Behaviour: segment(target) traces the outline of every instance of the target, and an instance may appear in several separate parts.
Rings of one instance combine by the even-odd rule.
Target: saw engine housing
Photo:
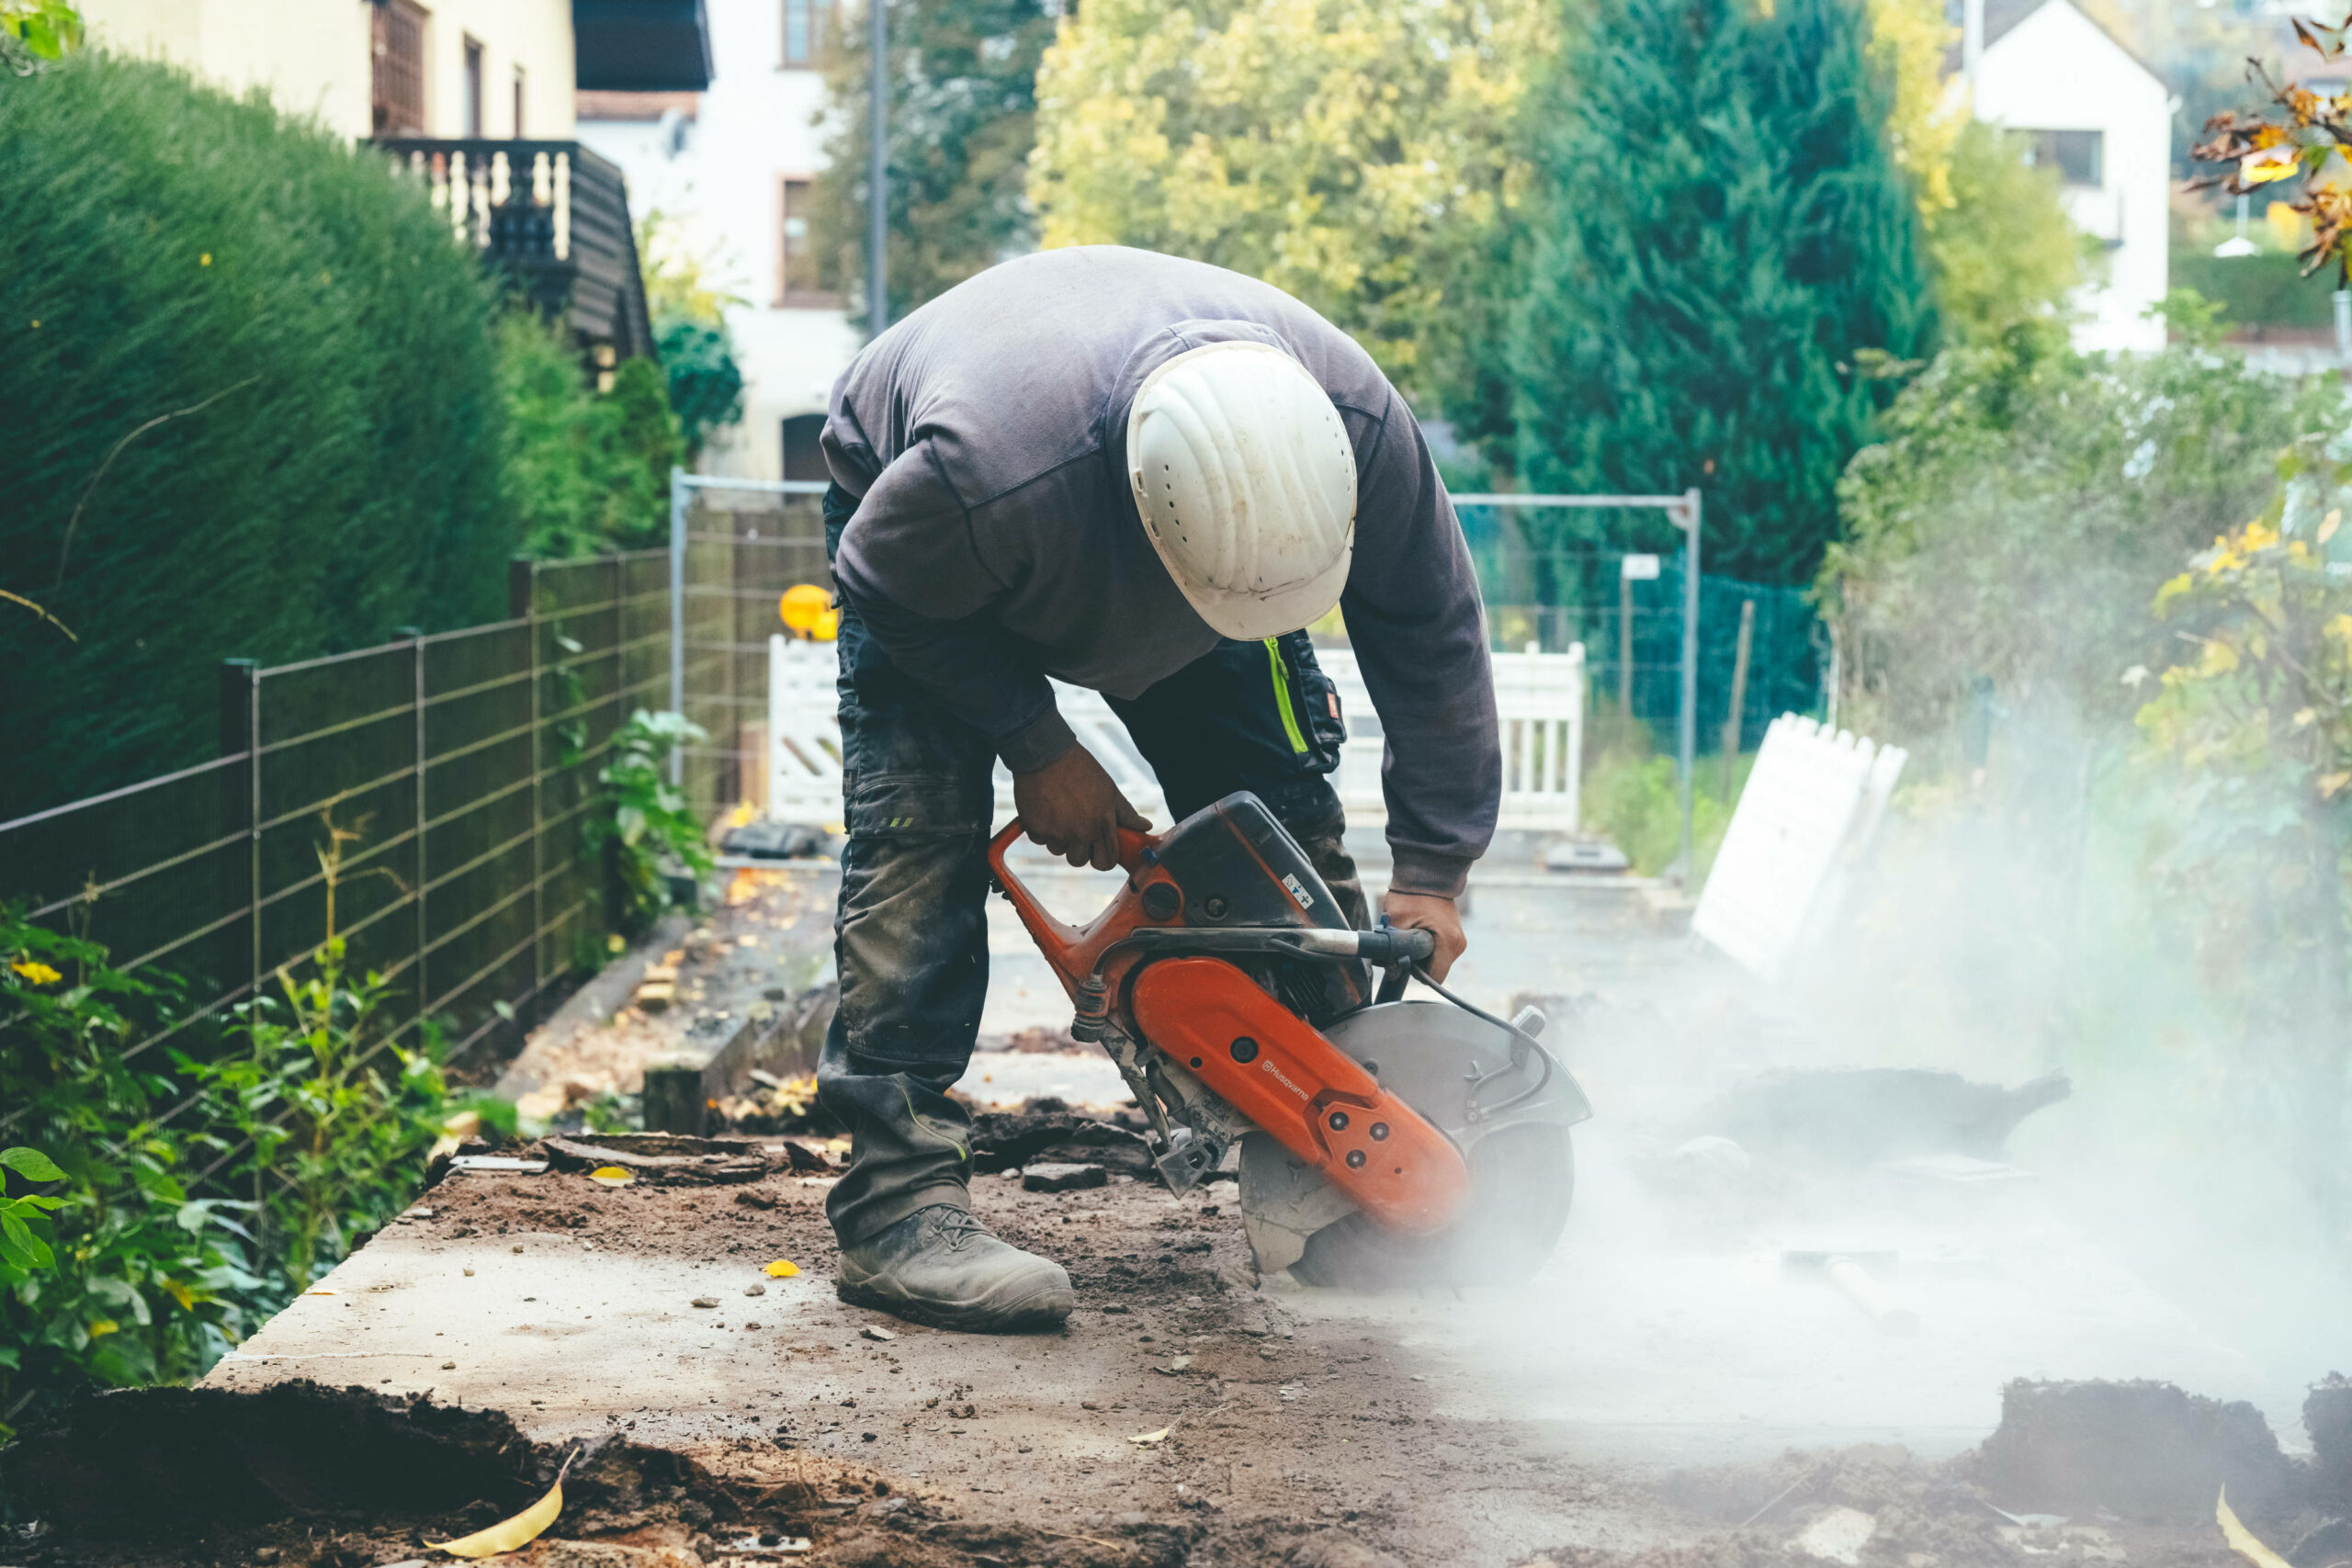
[[[1242,791],[1204,808],[1157,839],[1123,831],[1119,857],[1127,881],[1109,906],[1082,929],[1055,920],[1006,865],[1023,829],[1017,819],[994,839],[989,855],[995,878],[1074,1001],[1073,1036],[1103,1044],[1159,1133],[1158,1165],[1172,1190],[1183,1192],[1215,1170],[1230,1146],[1242,1140],[1243,1212],[1262,1268],[1380,1254],[1383,1247],[1435,1258],[1498,1200],[1477,1145],[1508,1128],[1519,1144],[1556,1142],[1565,1181],[1567,1125],[1590,1114],[1580,1089],[1534,1039],[1544,1021],[1532,1010],[1510,1025],[1464,1008],[1392,1000],[1411,964],[1429,955],[1428,932],[1353,930],[1306,855],[1255,795]],[[1544,1247],[1566,1217],[1565,1188]],[[1326,1266],[1330,1283],[1361,1269]]]

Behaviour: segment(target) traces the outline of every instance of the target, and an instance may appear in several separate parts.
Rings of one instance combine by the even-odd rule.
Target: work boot
[[[836,1292],[841,1300],[882,1310],[902,1319],[955,1330],[986,1333],[1043,1328],[1058,1325],[1074,1307],[1074,1296],[1067,1272],[1053,1261],[1023,1251],[997,1238],[964,1208],[944,1204],[922,1208],[858,1246],[843,1246]]]

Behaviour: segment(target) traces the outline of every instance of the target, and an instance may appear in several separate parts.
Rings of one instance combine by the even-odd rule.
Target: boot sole
[[[968,1303],[943,1303],[921,1301],[889,1294],[867,1284],[836,1277],[836,1294],[841,1301],[875,1309],[906,1321],[955,1331],[987,1333],[1031,1331],[1060,1326],[1074,1306],[1074,1294],[1067,1289],[1046,1285],[1030,1290],[1008,1304],[996,1304],[984,1298]]]

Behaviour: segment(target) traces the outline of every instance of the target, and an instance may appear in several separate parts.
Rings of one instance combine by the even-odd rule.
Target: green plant
[[[1809,580],[1836,528],[1837,479],[1895,390],[1884,373],[1933,351],[1938,333],[1917,209],[1883,138],[1888,95],[1868,55],[1861,11],[1848,0],[1599,0],[1574,30],[1561,66],[1528,106],[1540,127],[1525,287],[1511,329],[1495,342],[1514,390],[1517,469],[1527,490],[1624,493],[1706,492],[1706,567],[1752,582],[1787,583]]]
[[[374,151],[155,63],[85,49],[0,90],[0,314],[11,345],[0,370],[0,588],[40,605],[81,640],[19,609],[0,615],[0,659],[14,674],[0,820],[214,756],[218,746],[214,666],[227,655],[280,663],[378,643],[401,624],[439,629],[499,619],[514,534],[502,489],[490,292],[474,252],[456,244],[424,187]]]
[[[83,21],[71,0],[0,0],[0,70],[20,76],[32,74],[82,44]]]
[[[1603,751],[1589,771],[1582,784],[1583,819],[1625,853],[1635,874],[1654,876],[1665,873],[1679,856],[1681,818],[1675,761],[1671,757],[1651,755],[1637,742]],[[1693,870],[1688,885],[1694,889],[1702,886],[1724,832],[1751,755],[1737,766],[1728,801],[1715,792],[1724,772],[1718,761],[1701,758],[1693,796]]]
[[[103,946],[34,924],[15,908],[0,908],[0,1098],[13,1135],[46,1152],[39,1166],[10,1150],[0,1161],[27,1180],[64,1183],[62,1191],[8,1201],[0,1231],[15,1243],[19,1225],[39,1247],[0,1246],[0,1438],[27,1408],[93,1382],[116,1387],[198,1375],[274,1301],[251,1269],[250,1204],[193,1193],[189,1168],[220,1146],[203,1128],[204,1112],[164,1118],[186,1094],[175,1076],[122,1055],[141,1020],[151,1025],[173,1016],[172,988],[114,970]]]
[[[639,710],[612,738],[609,758],[597,775],[605,790],[605,810],[589,818],[587,831],[591,847],[608,846],[624,903],[621,923],[636,927],[650,921],[672,904],[664,861],[673,862],[697,876],[707,875],[715,864],[705,833],[684,792],[668,782],[668,760],[678,749],[703,743],[707,733],[680,714]]]
[[[48,1229],[44,1215],[66,1205],[66,1199],[32,1192],[10,1199],[0,1194],[0,1263],[28,1271],[54,1269],[54,1251],[43,1233]],[[39,1150],[19,1146],[0,1149],[0,1166],[32,1183],[63,1182],[65,1173]]]
[[[688,467],[698,467],[699,455],[712,433],[741,419],[743,381],[725,315],[726,309],[747,302],[711,283],[707,260],[691,247],[669,216],[656,208],[639,221],[637,236],[659,359]]]
[[[209,1063],[183,1062],[193,1077],[215,1097],[216,1112],[240,1152],[237,1171],[258,1180],[273,1260],[290,1293],[299,1293],[346,1253],[356,1234],[379,1228],[413,1199],[424,1153],[442,1134],[448,1098],[437,1064],[438,1032],[426,1026],[419,1048],[403,1047],[383,1017],[390,987],[374,970],[353,975],[335,911],[347,848],[361,839],[364,826],[339,827],[330,808],[320,815],[326,837],[316,848],[325,895],[324,938],[301,974],[284,966],[275,974],[280,994],[258,998],[235,1010],[246,1049]]]
[[[666,536],[668,472],[682,450],[660,369],[646,359],[630,359],[615,369],[610,390],[598,392],[586,378],[579,350],[567,329],[518,306],[506,311],[496,325],[497,369],[503,408],[503,456],[510,497],[521,524],[525,552],[541,558],[560,558],[648,546]]]

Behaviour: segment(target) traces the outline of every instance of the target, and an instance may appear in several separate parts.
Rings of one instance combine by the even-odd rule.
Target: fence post
[[[1743,598],[1736,646],[1734,668],[1726,718],[1722,736],[1724,792],[1727,803],[1731,797],[1736,761],[1741,747],[1745,692],[1749,675],[1757,605],[1753,596]]]
[[[240,817],[247,837],[248,1000],[258,998],[262,971],[260,854],[260,772],[258,661],[251,659],[222,660],[219,671],[219,754],[229,757],[243,751],[247,759]]]
[[[413,817],[414,841],[413,861],[414,880],[412,892],[414,952],[414,1019],[421,1035],[431,998],[426,979],[428,937],[426,917],[426,886],[428,868],[426,851],[426,757],[424,645],[420,626],[394,627],[394,640],[406,642],[412,647],[414,809]]]
[[[510,561],[508,582],[509,617],[525,620],[529,722],[526,764],[530,772],[529,795],[531,818],[530,897],[532,935],[529,1002],[535,1004],[543,986],[543,886],[544,875],[541,860],[543,832],[539,648],[540,637],[534,584],[534,562],[518,558]]]
[[[219,671],[219,716],[220,745],[223,755],[243,750],[247,758],[244,816],[247,836],[247,919],[249,923],[247,1006],[258,1003],[264,969],[263,943],[260,684],[258,661],[250,658],[223,660]],[[257,1237],[266,1238],[268,1221],[262,1167],[256,1160],[253,1179],[254,1224]]]
[[[1680,843],[1679,881],[1688,891],[1695,870],[1693,821],[1699,612],[1702,563],[1702,504],[1700,491],[1694,488],[1685,491],[1678,522],[1686,534],[1684,556],[1684,601],[1678,738]]]
[[[673,466],[670,479],[670,653],[669,709],[683,715],[685,710],[685,575],[687,547],[686,525],[690,491],[684,469]],[[684,748],[672,750],[669,763],[671,783],[674,787],[683,782]]]

